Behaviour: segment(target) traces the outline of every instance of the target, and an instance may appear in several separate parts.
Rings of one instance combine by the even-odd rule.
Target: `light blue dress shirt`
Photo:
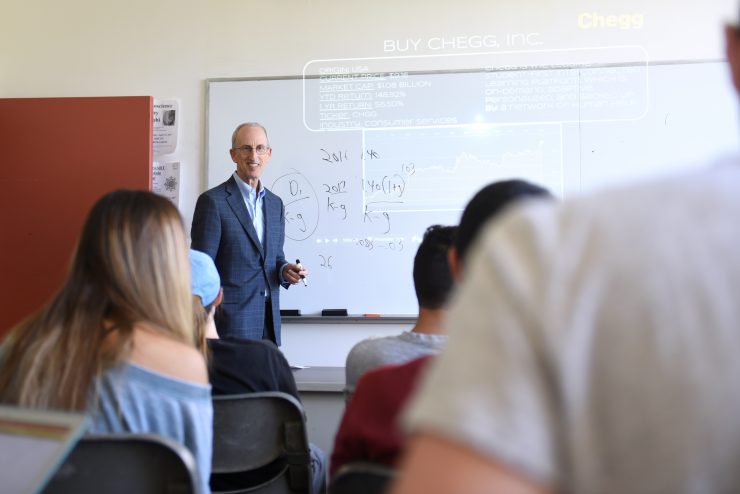
[[[264,214],[263,210],[265,190],[264,187],[260,187],[259,193],[239,177],[236,171],[233,175],[238,186],[241,192],[255,229],[260,242],[264,247]]]

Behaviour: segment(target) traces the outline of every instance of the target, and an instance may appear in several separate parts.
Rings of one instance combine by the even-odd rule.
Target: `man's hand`
[[[308,274],[308,270],[301,265],[296,264],[292,263],[287,263],[283,271],[283,279],[291,284],[296,284],[300,282],[302,278],[305,278]]]

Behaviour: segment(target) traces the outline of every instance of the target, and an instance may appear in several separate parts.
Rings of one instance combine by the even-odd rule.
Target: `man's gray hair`
[[[270,147],[268,134],[264,126],[256,122],[245,122],[238,125],[232,134],[232,138],[231,140],[232,144],[232,148],[235,148],[237,135],[240,129],[244,127],[256,127],[261,128],[264,132],[267,142],[267,146]]]

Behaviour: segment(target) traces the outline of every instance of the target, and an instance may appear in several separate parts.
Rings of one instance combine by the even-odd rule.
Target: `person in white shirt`
[[[740,329],[740,255],[740,159],[734,158],[699,171],[607,191],[556,205],[540,203],[516,210],[488,228],[474,248],[467,275],[451,310],[448,344],[431,369],[404,418],[413,436],[391,494],[484,493],[705,493],[740,492],[740,386]],[[727,54],[736,87],[740,89],[740,32],[734,27],[726,27]]]

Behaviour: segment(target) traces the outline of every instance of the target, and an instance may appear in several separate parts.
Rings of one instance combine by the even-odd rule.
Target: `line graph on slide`
[[[373,210],[397,213],[460,211],[469,198],[485,184],[495,181],[514,178],[524,179],[546,187],[556,195],[562,195],[563,176],[562,130],[560,124],[537,124],[533,125],[466,126],[462,127],[408,129],[400,132],[366,131],[364,147],[383,150],[383,156],[363,165],[364,202],[373,206]]]

